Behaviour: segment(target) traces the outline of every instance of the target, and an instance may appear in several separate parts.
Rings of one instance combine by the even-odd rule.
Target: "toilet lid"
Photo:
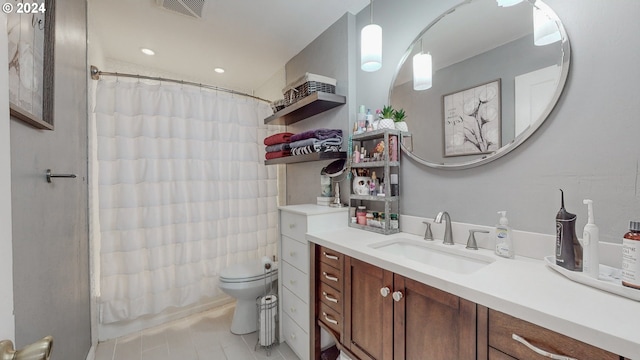
[[[258,259],[229,266],[222,270],[220,274],[220,281],[225,282],[235,282],[256,280],[261,279],[268,275],[273,276],[277,276],[277,263],[272,263],[272,270],[266,273],[262,260]]]

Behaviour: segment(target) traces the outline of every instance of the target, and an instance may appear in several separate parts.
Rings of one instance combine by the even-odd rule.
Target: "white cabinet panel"
[[[283,287],[283,302],[282,306],[284,313],[290,316],[298,325],[304,329],[309,329],[309,305],[296,296],[287,289]]]
[[[281,244],[282,248],[282,259],[304,273],[308,274],[309,264],[309,245],[306,243],[301,243],[283,235]]]
[[[282,285],[298,296],[301,300],[308,304],[309,302],[309,276],[287,263],[283,261],[282,264],[282,272],[281,274],[283,281]]]

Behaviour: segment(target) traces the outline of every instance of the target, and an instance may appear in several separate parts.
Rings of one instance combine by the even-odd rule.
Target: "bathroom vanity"
[[[469,251],[484,263],[473,269],[446,269],[402,257],[399,253],[385,252],[379,244],[424,241],[420,236],[404,233],[387,236],[347,228],[338,230],[307,234],[307,240],[315,244],[311,256],[313,267],[311,279],[312,319],[311,329],[312,345],[312,358],[320,359],[320,346],[317,334],[319,328],[325,329],[335,338],[339,348],[355,359],[545,359],[522,342],[526,341],[538,350],[580,359],[610,359],[637,358],[640,354],[640,335],[634,329],[640,318],[638,302],[574,283],[547,268],[541,260],[518,257],[514,260],[496,257],[488,250],[466,250],[460,243],[448,248],[454,251]],[[431,246],[447,248],[437,240]]]

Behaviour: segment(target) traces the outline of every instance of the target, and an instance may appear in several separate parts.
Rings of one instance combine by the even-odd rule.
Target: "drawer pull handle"
[[[323,252],[324,256],[329,259],[334,260],[339,260],[338,256],[333,255],[329,254],[328,254],[325,252]]]
[[[529,343],[528,341],[514,333],[512,335],[512,339],[524,345],[531,350],[540,355],[551,359],[558,360],[577,360],[577,359],[570,357],[551,353],[538,348]]]
[[[291,229],[295,228],[296,224],[294,223],[290,223],[289,226],[290,230]]]
[[[322,293],[326,300],[330,301],[331,302],[338,303],[338,299],[335,298],[331,296],[325,292],[323,290],[323,293]]]
[[[392,298],[397,302],[399,302],[403,297],[403,295],[401,291],[397,291],[392,294]]]
[[[296,281],[295,280],[291,280],[289,281],[291,285],[295,285]]]
[[[296,339],[296,337],[295,333],[291,333],[290,336],[291,339],[294,340]]]
[[[326,312],[323,312],[323,315],[326,321],[328,321],[328,322],[333,324],[338,325],[338,321],[334,319],[330,318]]]
[[[296,312],[296,308],[295,307],[291,307],[290,310],[291,313],[295,313]]]
[[[292,257],[295,257],[296,253],[295,251],[290,251],[289,255]]]
[[[380,289],[380,294],[381,292],[382,297],[386,297],[390,294],[390,290],[389,287],[384,287]]]
[[[323,276],[327,279],[335,282],[337,282],[340,280],[337,277],[327,274],[327,272],[323,272]]]

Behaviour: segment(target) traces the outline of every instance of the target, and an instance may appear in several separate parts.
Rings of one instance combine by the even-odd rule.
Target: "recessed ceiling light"
[[[225,72],[226,71],[222,68],[218,68],[220,67],[216,68],[213,70],[217,73],[221,73],[220,74]]]
[[[146,48],[141,48],[142,53],[146,54],[147,55],[155,55],[155,52],[153,50]]]

